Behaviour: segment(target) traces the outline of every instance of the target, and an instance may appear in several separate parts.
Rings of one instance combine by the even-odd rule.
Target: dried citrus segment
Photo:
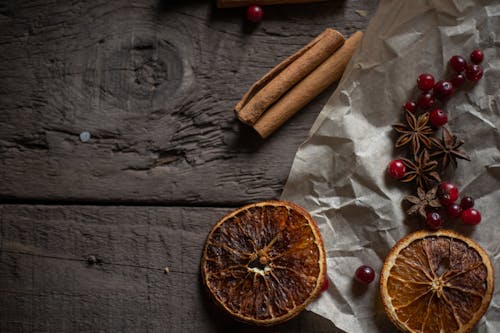
[[[303,209],[292,203],[280,201],[265,201],[240,208],[223,217],[211,230],[206,240],[201,265],[203,280],[215,302],[237,319],[256,325],[273,325],[289,319],[301,312],[318,294],[325,282],[326,274],[326,256],[319,230],[309,214]]]
[[[494,271],[489,257],[481,247],[469,238],[448,230],[438,231],[417,231],[400,240],[392,249],[385,260],[380,279],[380,291],[385,310],[393,323],[405,332],[437,333],[460,332],[469,332],[487,310],[492,297],[494,286]]]

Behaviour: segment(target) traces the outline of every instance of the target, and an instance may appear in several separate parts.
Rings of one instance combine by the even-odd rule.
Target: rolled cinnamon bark
[[[344,37],[338,32],[332,29],[327,29],[304,47],[274,68],[252,86],[235,107],[235,112],[240,121],[249,125],[253,125],[266,110],[291,88],[321,64],[339,48],[344,42]]]
[[[327,1],[325,0],[217,0],[217,7],[221,8],[232,7],[240,7],[252,5],[268,5],[281,4],[304,3],[316,2]]]
[[[326,88],[334,82],[340,79],[348,63],[359,44],[364,33],[358,31],[345,41],[344,45],[339,49],[323,63],[289,91],[260,117],[253,127],[262,138],[266,138],[278,128],[286,121],[318,95]]]

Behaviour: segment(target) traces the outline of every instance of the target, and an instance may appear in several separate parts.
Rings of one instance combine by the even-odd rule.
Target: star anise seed
[[[435,183],[441,181],[439,174],[435,171],[438,166],[438,162],[435,160],[430,160],[428,151],[425,148],[419,155],[415,162],[409,159],[405,158],[401,158],[406,167],[406,172],[404,176],[400,179],[403,182],[408,182],[415,181],[418,187],[422,188],[427,189]]]
[[[430,156],[441,160],[441,166],[443,172],[449,165],[451,161],[456,168],[457,166],[457,159],[462,159],[470,161],[469,157],[464,150],[460,149],[464,142],[451,133],[446,127],[442,127],[442,139],[440,140],[434,139],[433,141],[435,146],[438,150],[431,153]]]
[[[426,218],[427,212],[427,207],[434,208],[438,208],[442,206],[437,196],[437,191],[438,187],[434,186],[432,189],[426,192],[420,187],[417,188],[417,196],[409,195],[404,197],[403,199],[413,204],[407,211],[407,214],[411,215],[417,213],[424,218]]]
[[[422,114],[417,117],[407,110],[405,113],[406,124],[398,123],[392,125],[393,129],[400,134],[400,135],[395,144],[396,148],[403,147],[409,145],[412,153],[413,158],[416,158],[422,146],[430,149],[432,146],[432,141],[430,137],[433,133],[433,129],[428,125],[429,121],[429,115],[427,112]]]

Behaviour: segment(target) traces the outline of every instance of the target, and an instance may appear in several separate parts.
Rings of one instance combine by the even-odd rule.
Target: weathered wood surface
[[[0,303],[0,332],[70,332],[81,331],[130,332],[136,331],[169,332],[335,332],[335,328],[326,320],[307,312],[286,324],[267,330],[258,329],[237,323],[216,312],[202,287],[199,266],[204,239],[214,221],[227,213],[229,209],[180,207],[53,206],[5,205],[0,207],[1,218]],[[169,273],[163,272],[167,266]]]
[[[285,182],[297,147],[305,138],[312,123],[334,88],[327,90],[265,142],[236,121],[231,108],[252,83],[281,60],[294,52],[327,27],[332,27],[347,35],[365,27],[377,3],[372,0],[327,1],[323,3],[266,7],[264,22],[255,28],[243,22],[244,9],[216,9],[213,2],[153,0],[139,1],[0,1],[0,202],[13,204],[0,206],[0,332],[145,332],[335,332],[335,328],[326,320],[307,312],[284,325],[266,330],[246,327],[217,313],[206,299],[200,281],[198,265],[205,236],[213,223],[232,207],[252,201],[278,197]],[[86,144],[79,140],[79,133],[89,131],[92,137]]]
[[[333,88],[328,90],[265,142],[240,125],[232,112],[233,106],[251,84],[281,60],[294,52],[327,27],[332,27],[347,35],[366,26],[368,19],[364,12],[373,13],[376,3],[372,0],[330,1],[322,3],[266,7],[264,22],[253,28],[244,23],[244,9],[216,9],[210,1],[102,1],[94,0],[75,3],[34,1],[7,2],[0,17],[0,111],[1,197],[19,199],[115,201],[185,204],[231,205],[278,196],[286,179],[295,152]],[[78,134],[88,130],[92,137],[88,143],[81,143]]]

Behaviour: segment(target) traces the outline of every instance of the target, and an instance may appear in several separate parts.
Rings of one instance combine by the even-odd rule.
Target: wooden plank
[[[216,3],[217,7],[221,8],[240,7],[247,7],[251,5],[259,5],[263,6],[272,5],[300,3],[309,3],[314,2],[325,1],[327,0],[217,0]]]
[[[58,332],[89,331],[122,332],[126,331],[207,332],[335,332],[334,326],[326,320],[307,312],[286,324],[266,330],[252,328],[235,322],[218,313],[207,298],[201,283],[199,264],[205,237],[211,227],[229,209],[180,207],[53,206],[3,205],[0,209],[1,216],[0,279],[0,332],[36,331]],[[170,272],[163,272],[166,266]]]
[[[16,3],[0,14],[0,151],[0,198],[44,200],[155,202],[187,205],[195,203],[232,205],[278,196],[285,181],[296,149],[305,138],[312,123],[334,88],[328,90],[265,142],[240,125],[233,114],[232,107],[252,83],[281,60],[294,52],[327,27],[333,27],[347,35],[366,26],[368,17],[357,14],[361,11],[373,12],[377,2],[366,0],[266,7],[266,20],[255,28],[244,24],[244,9],[215,9],[210,2],[160,2],[153,0],[134,2],[91,0],[76,4],[60,1],[48,4],[38,1]],[[89,131],[92,137],[85,143],[80,141],[79,133]]]

